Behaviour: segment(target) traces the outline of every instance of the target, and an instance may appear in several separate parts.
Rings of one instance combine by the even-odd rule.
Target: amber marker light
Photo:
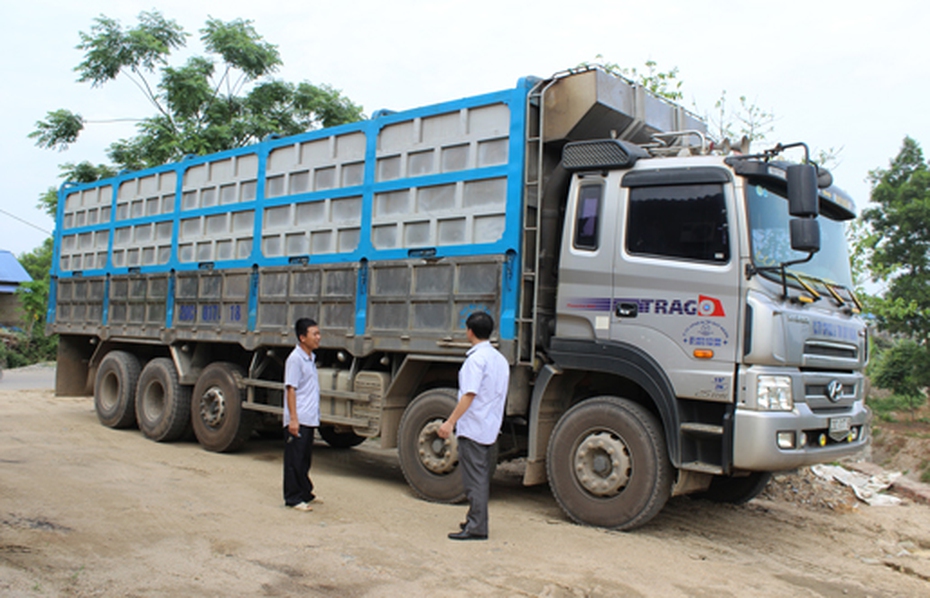
[[[714,357],[714,351],[707,349],[695,349],[693,352],[694,357],[700,359],[710,359]]]

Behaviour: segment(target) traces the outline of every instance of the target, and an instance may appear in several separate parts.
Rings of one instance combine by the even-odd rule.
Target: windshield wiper
[[[820,294],[815,291],[807,284],[802,281],[798,275],[792,272],[787,272],[787,267],[810,262],[813,258],[816,252],[810,252],[806,258],[781,263],[777,266],[769,266],[757,267],[752,264],[747,265],[746,272],[748,278],[757,273],[769,271],[770,272],[776,272],[780,274],[783,293],[783,299],[791,299],[788,293],[787,278],[788,275],[797,280],[801,286],[811,294],[812,299],[806,302],[814,302],[821,298]],[[804,301],[800,297],[798,301]]]
[[[804,274],[803,276],[823,286],[836,301],[838,306],[847,308],[851,313],[860,313],[863,309],[862,305],[853,291],[849,288],[837,283],[833,283],[821,278],[807,274]],[[837,289],[845,290],[849,294],[849,298],[844,298]],[[847,305],[852,302],[851,306]]]

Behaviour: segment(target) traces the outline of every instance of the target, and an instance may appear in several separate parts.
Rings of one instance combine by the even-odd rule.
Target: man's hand
[[[296,437],[299,436],[299,431],[300,425],[298,421],[293,419],[288,422],[288,430],[291,435]]]
[[[448,439],[452,434],[454,428],[454,424],[450,421],[446,420],[440,427],[437,432],[438,436],[443,439]]]

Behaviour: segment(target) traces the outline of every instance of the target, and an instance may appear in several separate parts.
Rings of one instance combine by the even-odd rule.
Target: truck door
[[[614,250],[612,311],[610,327],[610,340],[630,344],[649,354],[662,368],[671,382],[678,397],[730,402],[733,398],[739,309],[739,274],[738,245],[735,241],[736,222],[731,178],[727,170],[713,167],[631,171],[622,178]]]

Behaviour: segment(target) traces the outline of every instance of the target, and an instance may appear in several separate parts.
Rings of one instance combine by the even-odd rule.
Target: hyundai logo
[[[843,387],[842,383],[835,379],[832,380],[826,385],[824,393],[829,400],[833,402],[838,402],[841,398]]]

